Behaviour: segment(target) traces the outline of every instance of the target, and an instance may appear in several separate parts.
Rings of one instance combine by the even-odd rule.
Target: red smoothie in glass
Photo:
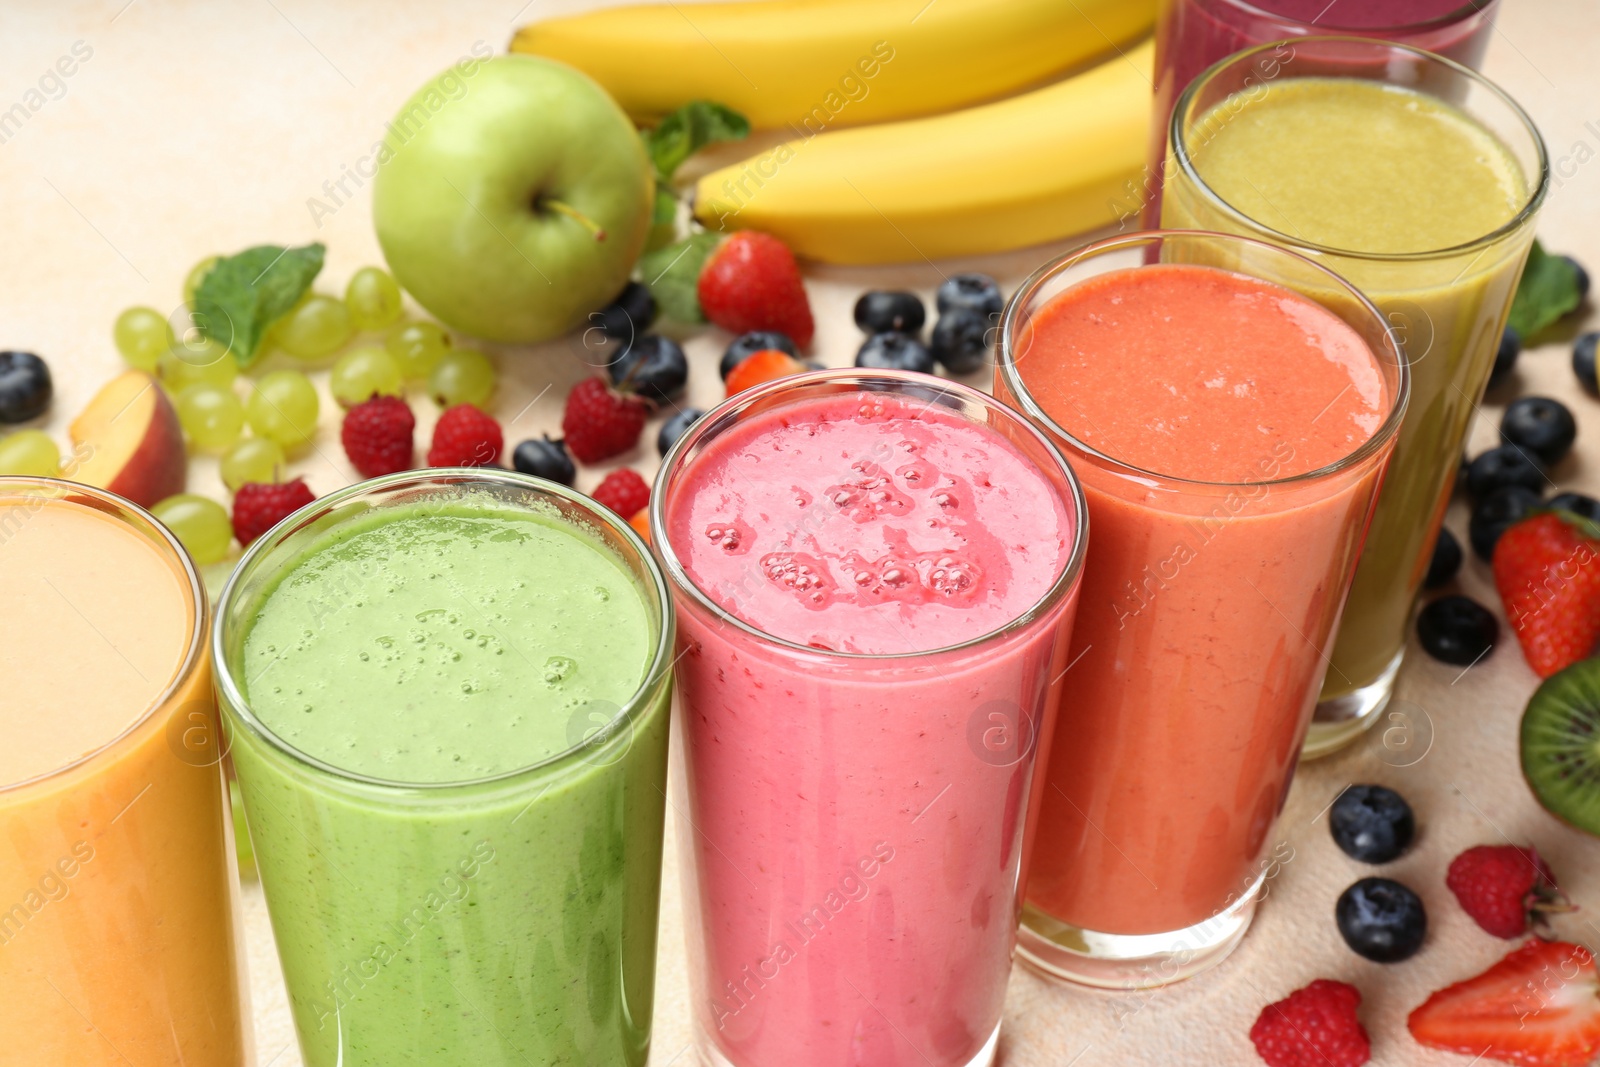
[[[1379,431],[1395,402],[1376,357],[1360,335],[1331,311],[1285,288],[1223,270],[1189,265],[1158,265],[1103,273],[1066,289],[1038,310],[1017,343],[1016,367],[1030,395],[1057,426],[1096,454],[1070,457],[1086,489],[1092,533],[1065,691],[1029,868],[1028,904],[1059,921],[1089,930],[1126,935],[1174,932],[1208,919],[1251,890],[1269,833],[1287,790],[1325,668],[1322,650],[1341,609],[1383,464],[1360,464],[1346,473],[1283,483],[1342,462]]]

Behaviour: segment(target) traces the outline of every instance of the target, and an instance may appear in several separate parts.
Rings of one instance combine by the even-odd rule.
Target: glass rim
[[[654,648],[639,685],[603,730],[621,723],[633,724],[651,703],[671,665],[676,623],[669,590],[648,546],[627,523],[588,496],[559,483],[500,468],[474,467],[416,468],[353,483],[301,507],[255,539],[237,561],[220,595],[210,643],[216,684],[223,708],[283,756],[334,779],[386,791],[431,795],[507,782],[557,768],[580,759],[588,744],[582,740],[538,761],[491,775],[438,782],[409,782],[364,774],[335,766],[299,749],[261,722],[248,702],[227,659],[224,638],[227,619],[243,578],[261,563],[262,557],[289,535],[343,505],[377,491],[435,484],[444,486],[502,484],[561,498],[582,508],[596,524],[619,536],[639,555],[650,578],[649,591],[656,601],[661,622]]]
[[[142,533],[129,517],[146,525],[179,563],[182,578],[186,579],[193,610],[185,653],[170,680],[128,726],[107,741],[61,766],[19,781],[0,784],[0,794],[42,784],[70,773],[113,750],[146,726],[192,678],[203,662],[207,652],[210,608],[204,585],[192,558],[175,535],[148,510],[129,499],[101,488],[56,477],[0,475],[0,497],[13,487],[32,487],[50,490],[54,495],[49,499],[70,502],[72,497],[87,497],[125,513],[111,516]]]
[[[1364,293],[1331,269],[1290,248],[1254,238],[1203,230],[1146,230],[1104,238],[1082,245],[1039,267],[1015,290],[1003,313],[996,365],[1002,381],[1030,420],[1037,420],[1078,450],[1117,473],[1176,487],[1185,486],[1220,490],[1263,487],[1283,487],[1330,478],[1361,464],[1395,440],[1410,402],[1411,387],[1410,362],[1387,319]],[[1398,378],[1390,411],[1376,430],[1358,448],[1319,468],[1286,477],[1241,481],[1210,481],[1149,470],[1107,454],[1070,433],[1045,411],[1020,377],[1014,343],[1023,307],[1050,279],[1081,262],[1104,253],[1177,238],[1211,240],[1245,245],[1300,262],[1328,279],[1339,290],[1349,295],[1381,325],[1393,348]],[[1257,278],[1285,289],[1280,283]]]
[[[717,619],[769,645],[821,660],[855,664],[889,664],[960,651],[1004,638],[1038,620],[1053,609],[1077,587],[1089,541],[1089,516],[1083,486],[1060,448],[1025,417],[990,394],[955,381],[910,371],[831,368],[784,377],[757,385],[728,398],[697,420],[674,444],[663,459],[652,487],[649,517],[660,562],[675,589],[684,591],[696,605]],[[714,601],[688,574],[667,535],[666,504],[668,482],[679,472],[688,449],[715,431],[734,427],[745,413],[778,393],[829,385],[842,386],[839,392],[866,383],[891,386],[886,390],[903,396],[908,385],[927,389],[931,384],[964,400],[973,401],[1009,420],[1044,449],[1045,455],[1056,464],[1071,494],[1063,504],[1071,518],[1073,543],[1055,581],[1034,604],[1000,626],[963,641],[924,650],[888,653],[861,653],[819,648],[774,635],[744,620]]]
[[[1168,119],[1168,139],[1177,167],[1214,208],[1254,232],[1270,236],[1274,242],[1315,253],[1374,263],[1397,263],[1436,260],[1476,252],[1495,245],[1531,223],[1549,193],[1551,171],[1546,143],[1530,115],[1507,92],[1478,72],[1447,57],[1406,44],[1378,38],[1346,35],[1311,35],[1253,46],[1223,57],[1196,76],[1179,95]],[[1264,52],[1274,50],[1286,42],[1292,47],[1330,43],[1347,44],[1374,51],[1396,51],[1408,54],[1422,62],[1454,72],[1485,89],[1506,107],[1532,140],[1538,172],[1526,199],[1516,213],[1494,230],[1456,245],[1422,251],[1381,253],[1325,245],[1286,234],[1240,211],[1214,190],[1197,171],[1188,150],[1188,139],[1184,134],[1184,118],[1198,94],[1222,72]],[[1390,86],[1394,83],[1379,79],[1363,79]]]
[[[1215,3],[1237,9],[1284,26],[1304,27],[1324,31],[1315,36],[1368,36],[1361,31],[1368,31],[1372,34],[1409,33],[1445,28],[1461,22],[1474,15],[1490,11],[1498,6],[1499,0],[1465,0],[1459,6],[1433,18],[1376,27],[1360,27],[1331,24],[1319,24],[1264,10],[1246,0],[1210,0]],[[1381,41],[1388,38],[1375,37]]]

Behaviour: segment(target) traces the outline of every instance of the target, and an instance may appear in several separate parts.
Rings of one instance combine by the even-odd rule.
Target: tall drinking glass
[[[197,1067],[243,1067],[252,1047],[235,915],[238,887],[207,654],[208,602],[194,566],[176,538],[140,507],[110,493],[60,480],[0,477],[0,673],[6,692],[0,704],[0,1063],[81,1065],[188,1064]]]
[[[1254,73],[1272,45],[1231,56],[1196,80],[1179,99],[1171,121],[1172,156],[1162,221],[1169,226],[1227,231],[1282,244],[1334,270],[1369,297],[1403,335],[1412,371],[1412,400],[1338,635],[1305,753],[1313,757],[1341,748],[1378,720],[1394,689],[1413,605],[1428,567],[1471,420],[1486,383],[1549,181],[1545,148],[1528,115],[1500,90],[1462,65],[1407,46],[1351,38],[1307,38],[1293,42],[1293,58],[1268,82]]]
[[[1019,950],[1026,962],[1054,977],[1107,988],[1136,988],[1176,981],[1221,961],[1243,936],[1274,860],[1272,830],[1289,787],[1325,665],[1323,648],[1336,624],[1408,393],[1407,371],[1381,314],[1347,283],[1303,257],[1264,243],[1216,234],[1162,231],[1113,238],[1085,246],[1037,271],[1012,297],[1003,320],[995,395],[1016,405],[1060,446],[1083,481],[1093,533],[1039,823],[1034,830]]]
[[[251,545],[222,596],[214,651],[228,735],[304,1061],[310,1067],[393,1063],[511,1067],[530,1063],[643,1064],[647,1060],[652,1013],[673,625],[667,590],[643,542],[616,516],[568,488],[502,471],[439,468],[362,482],[307,505]]]
[[[1082,495],[1057,449],[1021,418],[982,393],[926,375],[832,370],[785,379],[739,393],[692,427],[667,455],[652,498],[652,530],[679,609],[684,860],[693,1008],[700,1052],[706,1063],[747,1067],[983,1065],[993,1061],[1013,948],[1026,817],[1035,804],[1033,761],[1049,744],[1087,533]]]
[[[1479,66],[1492,32],[1499,0],[1250,0],[1162,0],[1157,16],[1154,97],[1146,186],[1141,192],[1143,225],[1154,228],[1160,217],[1161,180],[1167,155],[1168,123],[1177,96],[1206,68],[1241,49],[1308,36],[1343,35],[1384,39],[1439,53],[1475,70]],[[1274,77],[1272,59],[1264,59],[1261,76]]]

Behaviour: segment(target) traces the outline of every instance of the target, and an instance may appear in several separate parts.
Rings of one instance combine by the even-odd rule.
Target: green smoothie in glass
[[[665,776],[671,623],[661,582],[642,543],[619,521],[561,488],[500,472],[445,471],[367,482],[313,504],[251,547],[224,596],[216,641],[230,740],[304,1060],[309,1067],[361,1064],[643,1064],[647,1058],[652,1006]]]
[[[1398,44],[1350,38],[1303,38],[1282,46],[1272,79],[1260,75],[1263,49],[1240,52],[1209,69],[1184,92],[1173,115],[1171,169],[1162,214],[1163,226],[1232,232],[1270,240],[1310,256],[1353,283],[1385,313],[1406,351],[1412,374],[1411,399],[1328,663],[1322,696],[1305,746],[1307,756],[1334,751],[1377,720],[1392,693],[1414,601],[1427,569],[1471,419],[1485,386],[1546,187],[1545,153],[1537,132],[1519,107],[1478,75],[1446,59]]]

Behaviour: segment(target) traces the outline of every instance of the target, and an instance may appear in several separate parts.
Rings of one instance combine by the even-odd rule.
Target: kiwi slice
[[[1580,830],[1600,836],[1600,658],[1581,661],[1547,679],[1532,696],[1521,723],[1520,740],[1522,772],[1537,799],[1552,814]]]

